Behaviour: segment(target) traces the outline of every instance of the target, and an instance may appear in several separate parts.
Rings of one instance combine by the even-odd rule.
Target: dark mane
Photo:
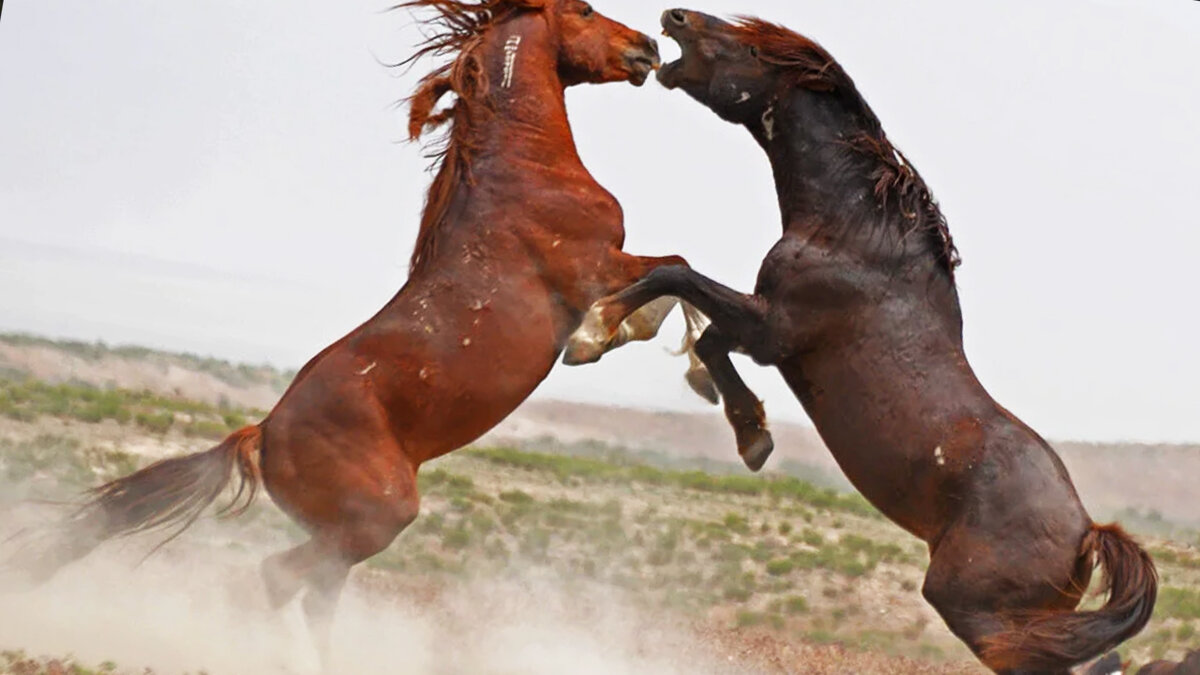
[[[397,5],[393,9],[432,9],[437,15],[423,23],[431,29],[413,55],[395,65],[406,68],[425,57],[454,57],[423,77],[417,89],[407,100],[410,107],[408,130],[409,140],[417,140],[424,132],[449,124],[449,131],[435,145],[431,156],[435,177],[428,192],[417,238],[410,261],[410,275],[417,273],[434,255],[438,247],[438,236],[455,189],[465,181],[471,181],[471,153],[475,146],[472,132],[492,113],[487,95],[489,90],[486,69],[476,52],[491,28],[517,12],[538,6],[529,0],[411,0]],[[456,94],[454,103],[439,111],[435,110],[438,102],[448,93]]]
[[[925,236],[935,251],[939,262],[950,274],[962,262],[949,231],[946,220],[925,182],[901,152],[890,143],[878,119],[857,90],[852,80],[830,54],[817,43],[782,26],[752,17],[740,17],[733,23],[741,42],[757,47],[759,60],[787,69],[792,79],[791,85],[821,91],[838,92],[854,105],[865,124],[864,130],[847,141],[847,147],[851,152],[869,157],[875,164],[870,176],[875,182],[874,193],[880,207],[887,211],[895,208],[902,219],[902,235],[907,236],[915,232]]]

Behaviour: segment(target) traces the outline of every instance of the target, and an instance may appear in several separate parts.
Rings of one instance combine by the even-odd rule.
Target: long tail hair
[[[262,482],[259,458],[262,442],[262,432],[258,426],[247,426],[228,436],[222,443],[207,451],[159,461],[134,473],[91,490],[88,498],[73,518],[76,528],[85,530],[89,539],[97,543],[113,537],[162,528],[175,529],[158,547],[172,540],[193,524],[206,508],[216,500],[230,483],[236,469],[240,481],[233,499],[221,510],[221,514],[236,515],[244,512],[252,503]]]
[[[1097,656],[1136,634],[1146,625],[1152,614],[1157,596],[1157,574],[1151,557],[1117,524],[1093,525],[1081,544],[1081,556],[1100,564],[1104,571],[1103,587],[1109,598],[1098,610],[1066,612],[1050,610],[1015,613],[1007,617],[1013,627],[1009,630],[985,639],[981,657],[990,667],[1059,671]]]

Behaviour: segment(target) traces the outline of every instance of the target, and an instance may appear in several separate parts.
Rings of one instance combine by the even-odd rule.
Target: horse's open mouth
[[[668,10],[663,13],[661,20],[663,28],[663,35],[672,39],[680,46],[681,54],[679,59],[661,66],[658,71],[657,78],[660,84],[669,89],[676,88],[680,82],[679,76],[692,45],[690,40],[682,39],[681,32],[687,25],[687,17],[682,10]]]

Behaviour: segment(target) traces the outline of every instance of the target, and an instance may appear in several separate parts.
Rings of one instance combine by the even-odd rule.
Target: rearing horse
[[[264,561],[263,574],[272,605],[282,606],[307,586],[303,606],[323,661],[327,664],[330,620],[351,566],[385,549],[418,515],[417,471],[422,464],[475,440],[515,409],[546,377],[569,336],[593,302],[636,281],[657,267],[686,265],[680,257],[648,258],[623,253],[623,215],[617,200],[592,178],[577,154],[565,108],[564,88],[577,84],[628,81],[640,86],[659,62],[655,41],[597,13],[582,0],[412,0],[399,7],[433,9],[439,30],[416,55],[453,55],[453,61],[426,76],[411,101],[410,135],[448,122],[448,141],[428,197],[407,283],[379,313],[309,361],[268,416],[259,424],[241,429],[210,451],[163,461],[96,489],[52,553],[36,562],[36,574],[44,577],[113,536],[169,525],[188,527],[239,472],[241,489],[233,503],[245,508],[261,483],[278,506],[311,533],[310,540]],[[673,299],[628,326],[624,337],[644,340],[655,333]],[[451,106],[435,112],[437,101],[450,92],[457,97]]]
[[[696,12],[672,9],[663,15],[664,30],[681,44],[682,58],[658,71],[661,84],[679,88],[726,120],[746,127],[771,160],[783,219],[783,235],[764,260],[753,296],[738,293],[682,266],[659,268],[632,287],[598,303],[567,350],[566,362],[595,361],[628,312],[666,294],[694,305],[714,322],[695,345],[722,397],[744,461],[757,471],[773,447],[758,399],[748,390],[729,361],[730,349],[742,349],[759,363],[776,365],[848,478],[882,513],[929,544],[931,560],[922,591],[948,625],[992,670],[1008,673],[1062,673],[1139,632],[1151,616],[1156,596],[1156,572],[1148,555],[1116,525],[1098,526],[1087,515],[1058,456],[1042,438],[993,400],[977,380],[963,351],[961,314],[953,273],[958,258],[941,212],[918,173],[889,142],[879,122],[839,64],[814,42],[782,27],[752,18],[730,23]],[[1106,570],[1107,603],[1094,611],[1075,611],[1097,562]]]

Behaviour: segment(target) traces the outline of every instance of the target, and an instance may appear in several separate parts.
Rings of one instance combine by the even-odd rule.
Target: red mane
[[[424,132],[450,123],[449,131],[430,156],[435,161],[436,176],[429,189],[418,235],[410,261],[410,276],[416,273],[436,254],[439,232],[455,189],[464,182],[470,182],[470,154],[473,147],[473,131],[491,112],[487,99],[489,86],[485,69],[476,52],[492,27],[519,11],[540,8],[539,0],[481,0],[477,3],[458,0],[411,0],[397,5],[392,9],[432,9],[437,15],[423,23],[434,28],[413,55],[396,65],[406,67],[425,57],[453,56],[451,60],[439,66],[422,78],[417,89],[407,100],[410,107],[408,130],[410,140],[417,140]],[[440,111],[435,111],[438,102],[448,93],[455,93],[454,103]]]

